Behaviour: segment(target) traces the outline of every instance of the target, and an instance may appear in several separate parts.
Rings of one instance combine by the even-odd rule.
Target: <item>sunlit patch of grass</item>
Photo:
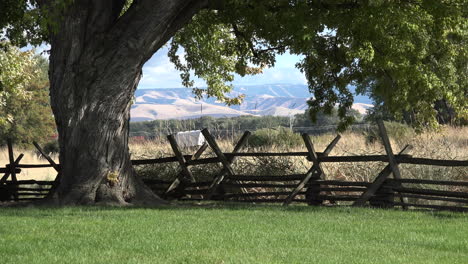
[[[230,204],[200,206],[183,205],[174,207],[150,208],[0,208],[0,254],[2,263],[191,263],[448,263],[465,263],[468,258],[468,219],[466,214],[452,213],[414,212],[373,209],[347,208],[322,208],[303,206],[254,206]]]

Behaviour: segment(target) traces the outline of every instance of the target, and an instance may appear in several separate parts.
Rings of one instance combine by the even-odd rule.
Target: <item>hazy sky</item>
[[[277,56],[277,59],[275,67],[265,69],[262,74],[251,76],[241,77],[237,75],[233,83],[235,85],[248,85],[271,84],[306,84],[305,76],[295,67],[295,64],[301,60],[301,57],[287,53]],[[167,56],[168,47],[164,47],[156,53],[153,56],[143,67],[143,77],[139,84],[138,89],[158,88],[174,88],[183,87],[181,83],[180,74],[174,67]],[[46,57],[49,55],[43,51],[51,49],[49,45],[42,45],[34,49],[41,54]],[[195,78],[195,86],[200,87],[204,87],[206,86],[203,80]],[[22,50],[27,50],[32,48],[30,45]]]
[[[295,67],[295,64],[300,61],[300,57],[288,53],[277,57],[276,67],[270,68],[264,70],[263,74],[252,76],[241,77],[237,75],[233,84],[236,85],[247,85],[270,84],[276,83],[299,84],[306,84],[305,76]],[[182,87],[180,76],[180,72],[175,69],[167,56],[167,48],[165,47],[157,52],[143,67],[143,76],[138,87],[139,89],[158,88],[171,88]],[[202,79],[195,79],[195,86],[200,87],[206,86]]]
[[[258,75],[244,77],[236,76],[233,85],[250,85],[273,84],[300,84],[307,85],[305,77],[294,65],[301,60],[301,57],[287,53],[277,57],[276,67],[265,69],[263,73]],[[167,56],[167,48],[163,47],[143,66],[143,77],[139,84],[138,89],[162,88],[176,88],[183,87],[181,83],[180,74],[174,67]],[[49,50],[51,46],[45,45],[41,45],[35,49],[36,53],[40,53],[47,58],[49,54],[42,52]],[[356,102],[371,103],[372,101],[366,96],[355,96]],[[203,80],[196,79],[195,87],[205,87]],[[29,46],[21,50],[27,50],[33,48]],[[351,91],[354,92],[354,90],[351,86]]]

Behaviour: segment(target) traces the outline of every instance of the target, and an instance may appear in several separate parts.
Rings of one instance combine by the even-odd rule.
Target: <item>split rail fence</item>
[[[311,205],[328,205],[347,204],[353,206],[371,206],[387,208],[400,207],[404,209],[413,208],[426,208],[442,210],[468,211],[468,181],[453,181],[410,179],[403,179],[399,168],[399,164],[414,164],[435,166],[468,167],[468,160],[444,160],[412,157],[408,153],[412,147],[408,144],[396,154],[393,151],[383,122],[379,121],[378,125],[386,155],[334,156],[329,155],[340,139],[340,135],[336,136],[323,152],[316,151],[308,134],[301,134],[307,150],[306,152],[255,152],[243,152],[251,132],[245,132],[231,153],[222,152],[215,139],[206,128],[202,132],[207,141],[192,155],[183,155],[175,136],[169,135],[168,140],[174,153],[174,157],[140,160],[132,160],[133,166],[178,162],[179,172],[176,178],[171,181],[165,181],[153,179],[143,180],[157,194],[166,199],[189,200],[195,201],[214,200],[254,203],[280,203],[286,206],[292,203],[305,203]],[[60,165],[55,163],[41,148],[37,143],[33,144],[49,164],[20,164],[23,154],[15,158],[11,141],[8,141],[9,164],[0,170],[4,174],[0,181],[0,201],[11,200],[17,201],[26,200],[45,199],[60,177]],[[278,176],[268,175],[259,176],[238,174],[232,167],[237,158],[248,157],[273,157],[277,156],[298,156],[307,158],[310,163],[310,169],[304,174],[295,174]],[[321,164],[328,163],[357,162],[375,162],[378,161],[388,163],[375,178],[372,182],[360,181],[346,181],[328,180]],[[24,169],[39,168],[52,167],[58,172],[56,181],[17,180],[17,175]],[[191,170],[192,166],[211,164],[221,162],[222,168],[216,176],[209,181],[196,181]],[[216,156],[207,158],[200,158],[210,147]],[[455,187],[456,191],[439,190],[442,185]]]

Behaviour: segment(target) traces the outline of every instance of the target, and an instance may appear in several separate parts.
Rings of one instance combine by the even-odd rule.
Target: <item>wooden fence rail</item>
[[[451,167],[468,167],[468,160],[445,160],[439,159],[417,158],[410,155],[395,155],[395,160],[401,164],[425,165]],[[333,156],[321,157],[322,153],[317,152],[319,161],[326,163],[360,162],[388,162],[388,159],[386,155],[365,155],[357,156],[352,155],[348,156]],[[139,159],[131,161],[133,166],[170,163],[173,162],[177,162],[177,158],[175,157],[166,157],[162,158],[141,160]],[[302,156],[307,157],[306,152],[300,152],[304,155],[286,155],[289,153],[272,153],[273,155],[255,155],[258,153],[230,153],[222,153],[227,157],[260,157],[291,156]],[[211,158],[207,158],[188,161],[188,165],[203,165],[213,163],[218,163],[219,159],[215,157]],[[19,164],[15,166],[18,174],[21,168],[46,168],[55,167],[50,164]],[[5,168],[0,168],[0,173],[4,173],[9,170]],[[191,157],[191,155],[183,155],[186,160]],[[262,154],[271,154],[269,153],[259,153]],[[275,155],[277,154],[283,154],[281,155]]]
[[[402,164],[427,165],[437,166],[458,167],[464,167],[468,166],[468,160],[443,160],[439,159],[417,158],[413,157],[410,155],[395,155],[395,162]],[[328,163],[353,162],[389,162],[387,155],[383,155],[345,156],[328,156],[324,157],[322,152],[317,152],[318,156],[318,161]],[[264,157],[287,156],[302,156],[307,157],[307,152],[295,152],[296,155],[289,155],[286,153],[222,153],[227,157]],[[142,160],[132,160],[132,165],[141,165],[158,164],[172,162],[177,162],[177,157],[165,157],[165,158]],[[188,165],[201,165],[220,162],[218,158],[214,157],[215,158],[207,158],[189,161]],[[191,155],[184,155],[187,160]],[[41,165],[39,166],[52,167],[49,165]]]
[[[386,151],[386,155],[338,156],[329,156],[332,149],[339,142],[340,136],[336,137],[323,152],[317,152],[308,135],[302,135],[307,152],[241,152],[242,148],[246,145],[251,132],[244,133],[232,152],[222,152],[214,138],[206,128],[202,132],[207,142],[192,155],[183,155],[176,138],[169,135],[168,139],[175,156],[155,159],[139,160],[131,160],[134,166],[176,162],[179,166],[179,172],[176,178],[171,180],[144,179],[145,183],[159,195],[167,199],[190,200],[196,201],[207,200],[217,200],[259,203],[281,203],[285,205],[292,203],[306,203],[310,205],[339,204],[358,206],[365,206],[415,208],[425,208],[443,210],[468,211],[468,181],[456,181],[413,179],[405,179],[399,170],[399,164],[411,164],[455,167],[468,166],[468,160],[444,160],[413,157],[407,153],[411,148],[407,146],[394,155],[383,123],[379,121],[379,129]],[[36,143],[34,145],[49,163],[45,164],[20,164],[24,155],[14,156],[12,141],[7,141],[9,161],[4,168],[0,168],[0,173],[4,174],[0,179],[0,201],[11,200],[17,201],[43,199],[58,185],[60,178],[60,164],[56,164]],[[246,175],[236,173],[232,165],[238,158],[261,157],[304,157],[310,164],[310,170],[304,174],[274,175]],[[372,182],[363,182],[327,180],[320,163],[341,163],[343,162],[382,162],[387,164]],[[57,180],[51,181],[17,180],[17,176],[23,169],[46,168],[51,167],[57,171]],[[197,182],[191,171],[190,167],[218,163],[222,165],[222,169],[212,180]],[[210,147],[215,156],[201,158],[206,149]]]
[[[406,204],[408,207],[427,208],[441,210],[468,211],[468,193],[464,192],[445,191],[429,189],[411,188],[398,188],[394,187],[393,191],[401,193],[403,197],[419,201],[442,202],[446,204],[434,204],[410,202]],[[214,200],[220,200],[242,202],[263,203],[284,203],[285,199],[291,192],[289,190],[295,188],[297,184],[272,184],[268,182],[256,182],[252,184],[250,180],[246,183],[232,183],[228,181],[221,186],[226,187],[241,187],[249,189],[257,188],[263,190],[258,192],[236,193],[225,193],[220,196],[215,195]],[[357,182],[335,181],[320,180],[314,183],[320,186],[319,195],[308,198],[322,201],[337,202],[355,202],[372,182]],[[25,180],[15,182],[9,181],[0,188],[0,194],[6,192],[10,193],[15,192],[19,195],[16,201],[35,200],[45,198],[54,182],[52,181],[44,181]],[[196,201],[203,200],[202,196],[208,194],[210,182],[197,182],[185,187],[183,196],[178,199],[183,200],[189,200]],[[370,199],[370,205],[380,207],[386,207],[403,206],[402,202],[394,201],[392,194],[382,197],[377,194]],[[146,180],[145,183],[151,187],[156,193],[163,194],[170,182],[168,181],[152,180]],[[308,199],[305,196],[307,191],[301,191],[290,201],[296,203],[309,203]],[[448,185],[453,186],[459,183],[459,186],[466,186],[467,182],[446,182]],[[440,181],[423,180],[425,184],[438,185]],[[393,179],[387,181],[384,185],[393,186]],[[413,179],[404,179],[412,181],[413,183]],[[447,204],[458,204],[456,205],[445,205]],[[305,186],[309,188],[311,184]]]

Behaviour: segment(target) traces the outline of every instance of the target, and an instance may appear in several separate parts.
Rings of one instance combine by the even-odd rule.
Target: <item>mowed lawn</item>
[[[84,208],[0,208],[0,263],[181,263],[451,263],[468,263],[468,215],[460,213],[409,211],[349,208],[322,208],[302,206],[269,206],[221,205],[200,206],[187,205],[158,208]]]

